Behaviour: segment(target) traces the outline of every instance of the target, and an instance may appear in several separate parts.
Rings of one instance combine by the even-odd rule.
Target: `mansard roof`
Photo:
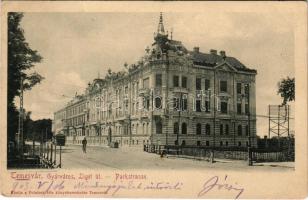
[[[238,60],[236,58],[232,57],[227,57],[229,56],[224,57],[220,55],[211,53],[205,53],[193,51],[188,52],[192,55],[194,64],[204,66],[213,67],[220,63],[224,62],[224,61],[231,65],[233,67],[240,71],[243,71],[256,73],[256,70],[248,68]]]

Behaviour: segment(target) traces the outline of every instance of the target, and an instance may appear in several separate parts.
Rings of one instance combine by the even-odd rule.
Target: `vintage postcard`
[[[3,196],[14,197],[93,197],[116,198],[165,198],[276,199],[288,198],[303,199],[307,197],[307,157],[307,5],[303,2],[115,2],[47,2],[10,1],[1,3],[1,138],[1,173],[0,189]]]

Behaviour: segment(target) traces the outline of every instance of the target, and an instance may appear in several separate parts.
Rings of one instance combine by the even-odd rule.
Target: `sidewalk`
[[[295,162],[253,162],[253,166],[259,166],[278,167],[289,168],[294,169],[295,167]],[[186,159],[197,160],[201,161],[210,162],[210,159],[207,157],[202,158],[198,157],[191,156],[185,155],[166,155],[166,158],[175,159]],[[216,158],[214,159],[215,163],[232,163],[236,165],[240,164],[245,164],[249,161],[245,160],[236,160],[228,159]]]
[[[255,163],[252,165],[257,166],[265,166],[278,167],[291,168],[295,168],[295,162],[261,162],[259,163]]]

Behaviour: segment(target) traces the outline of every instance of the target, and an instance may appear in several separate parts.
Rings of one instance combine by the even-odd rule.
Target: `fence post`
[[[55,149],[54,162],[54,166],[56,166],[56,152],[57,154],[56,149],[57,145],[55,143]]]
[[[45,158],[45,152],[46,148],[44,143],[42,143],[42,157]]]
[[[51,150],[50,154],[51,152],[50,159],[50,163],[52,167],[53,159],[53,144],[51,142]]]
[[[253,165],[252,160],[252,152],[251,147],[248,147],[248,165],[251,166]]]
[[[49,159],[49,145],[46,141],[47,149],[47,162]]]
[[[62,165],[62,146],[60,144],[60,162],[59,166],[61,169]]]

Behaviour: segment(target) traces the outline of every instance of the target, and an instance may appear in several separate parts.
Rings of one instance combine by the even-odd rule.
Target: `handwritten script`
[[[12,185],[9,193],[14,196],[35,196],[48,195],[55,196],[59,195],[64,196],[77,195],[120,196],[129,193],[138,194],[153,194],[156,192],[161,194],[164,192],[170,193],[174,195],[180,194],[187,190],[185,183],[181,179],[169,180],[167,177],[162,179],[156,177],[152,179],[150,175],[148,174],[129,173],[121,172],[111,174],[97,173],[79,173],[79,174],[55,172],[47,172],[43,173],[37,172],[30,173],[24,172],[11,172]],[[212,176],[201,182],[200,187],[195,189],[198,191],[191,191],[193,196],[195,194],[200,198],[204,197],[207,195],[220,193],[229,197],[234,197],[234,199],[238,199],[244,192],[244,188],[239,185],[226,175],[224,176]],[[197,187],[200,182],[196,180]]]
[[[112,176],[97,173],[97,174],[86,173],[72,174],[43,173],[41,174],[38,173],[32,174],[11,172],[11,177],[13,181],[10,193],[13,195],[25,196],[26,195],[98,195],[105,195],[114,196],[123,191],[171,191],[173,192],[182,190],[184,184],[180,181],[153,180],[147,178],[146,174],[129,174],[121,173],[123,174],[116,173]]]
[[[224,179],[221,180],[218,176],[214,176],[205,181],[205,182],[203,185],[203,186],[197,196],[200,197],[202,197],[206,195],[207,193],[216,189],[217,190],[226,190],[232,192],[232,191],[236,193],[236,195],[234,199],[238,199],[242,194],[244,192],[244,188],[241,187],[237,185],[237,183],[232,184],[228,183],[228,177],[229,176],[225,175]]]

